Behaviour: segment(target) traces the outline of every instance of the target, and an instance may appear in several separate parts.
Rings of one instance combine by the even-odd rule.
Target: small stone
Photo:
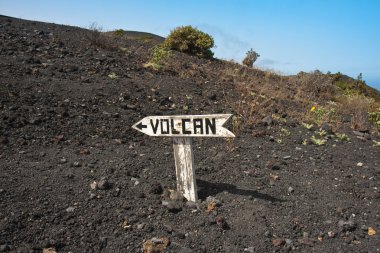
[[[295,192],[294,191],[294,188],[290,186],[288,188],[288,192],[291,193]]]
[[[43,122],[42,121],[40,118],[36,117],[37,118],[33,118],[29,120],[29,123],[32,125],[38,125]]]
[[[274,238],[276,239],[272,239],[272,242],[273,246],[277,247],[281,246],[285,244],[285,240],[280,238]]]
[[[128,220],[124,220],[122,224],[121,225],[122,228],[128,230],[126,229],[131,229],[132,227]]]
[[[213,212],[217,210],[217,205],[215,203],[211,202],[207,204],[207,207],[206,212],[211,213],[209,212]]]
[[[0,194],[5,192],[5,190],[4,189],[0,189]]]
[[[350,220],[347,221],[341,220],[338,221],[338,226],[339,226],[342,232],[353,231],[356,229],[357,225],[354,221]]]
[[[362,167],[363,165],[363,163],[362,162],[358,162],[357,165],[358,167]]]
[[[371,139],[370,135],[367,133],[359,131],[353,131],[353,134],[357,136],[357,137],[361,137],[365,140],[367,140]]]
[[[343,214],[346,210],[345,209],[341,207],[338,207],[337,206],[336,211],[338,214]]]
[[[221,227],[221,228],[225,230],[226,229],[228,228],[228,225],[224,217],[222,216],[217,216],[215,219],[216,224]]]
[[[73,167],[80,167],[83,165],[78,161],[77,161],[73,163]]]
[[[289,239],[285,239],[285,243],[289,245],[293,244],[293,240]]]
[[[363,224],[360,228],[362,229],[360,230],[367,231],[368,230],[368,226],[364,225]]]
[[[123,109],[129,109],[133,110],[137,108],[137,105],[128,104],[127,103]]]
[[[139,230],[145,229],[143,228],[147,225],[143,223],[142,224],[138,224],[137,227],[138,231]]]
[[[56,249],[52,247],[48,247],[50,248],[45,248],[43,249],[43,253],[57,253]]]
[[[249,248],[245,248],[244,251],[245,252],[251,253],[255,253],[255,247],[247,247]]]
[[[115,143],[119,145],[123,144],[125,142],[121,139],[114,139]]]
[[[154,237],[150,240],[154,243],[162,243],[163,242],[161,238],[158,238]]]
[[[101,190],[106,190],[111,188],[111,184],[107,179],[103,177],[104,178],[101,178],[97,184],[97,188]]]
[[[273,170],[280,170],[281,168],[281,167],[280,163],[273,161],[268,161],[266,164],[266,168]]]
[[[96,198],[96,194],[92,193],[90,193],[89,199],[95,199]]]
[[[65,140],[64,136],[63,135],[60,135],[53,137],[52,140],[55,144],[57,144]]]
[[[79,154],[84,155],[89,155],[91,153],[89,149],[81,149],[79,152]]]
[[[283,159],[286,160],[290,159],[292,157],[290,156],[284,156]]]
[[[371,236],[378,234],[377,233],[377,232],[374,228],[370,227],[368,227],[368,235]]]
[[[216,213],[216,211],[211,213],[210,213],[207,218],[207,224],[210,225],[216,224],[217,211]]]
[[[181,211],[182,210],[182,206],[180,202],[176,201],[168,201],[167,208],[169,212],[176,213]]]
[[[96,160],[92,160],[88,163],[93,165],[97,164],[98,161]]]
[[[330,238],[334,238],[336,235],[337,234],[333,231],[328,231],[328,235]]]
[[[61,164],[67,163],[67,159],[65,158],[61,158],[59,161],[60,165]]]
[[[113,195],[114,197],[118,197],[120,195],[121,191],[121,189],[120,188],[116,188],[114,192],[113,191]]]
[[[267,115],[269,116],[264,117],[261,121],[264,125],[269,126],[271,126],[273,124],[273,120],[271,115]]]
[[[187,203],[185,204],[187,208],[192,209],[199,209],[199,206],[197,202],[191,201],[187,201],[189,202],[185,202]]]
[[[166,237],[162,237],[164,238],[153,238],[149,240],[145,240],[143,243],[143,252],[146,253],[156,253],[165,252],[166,248],[170,245],[170,239]]]
[[[208,204],[213,203],[217,205],[215,206],[221,206],[221,201],[218,199],[212,196],[208,196],[206,199],[206,203]]]
[[[270,237],[273,235],[271,233],[268,229],[266,232],[265,230],[264,236],[269,238]]]
[[[184,233],[178,232],[177,231],[176,236],[177,238],[181,239],[185,239],[186,237]]]
[[[66,212],[74,212],[75,208],[76,207],[68,207],[66,210]]]
[[[90,188],[93,190],[96,190],[97,188],[97,182],[95,181],[90,184]]]
[[[164,225],[164,228],[167,233],[171,234],[173,232],[173,228],[172,227],[168,225]]]

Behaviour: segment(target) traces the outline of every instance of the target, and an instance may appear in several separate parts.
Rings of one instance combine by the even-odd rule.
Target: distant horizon
[[[120,29],[152,33],[165,38],[176,26],[191,25],[211,35],[215,39],[216,48],[212,49],[216,58],[241,62],[248,50],[252,48],[261,55],[255,64],[258,68],[270,70],[286,75],[295,75],[301,71],[310,72],[318,69],[324,73],[328,72],[335,73],[340,72],[355,79],[361,73],[367,85],[380,90],[380,32],[380,1],[372,0],[364,0],[360,1],[350,0],[343,1],[333,0],[327,2],[315,0],[304,1],[300,0],[252,0],[239,0],[235,2],[223,0],[217,2],[196,0],[172,2],[168,0],[114,1],[87,0],[79,1],[70,0],[62,1],[35,0],[37,1],[15,0],[10,2],[0,1],[1,15],[30,20],[88,28],[94,22],[108,30]]]

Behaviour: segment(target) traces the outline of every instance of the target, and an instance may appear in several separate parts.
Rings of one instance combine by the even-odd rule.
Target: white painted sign
[[[164,136],[173,137],[174,159],[175,157],[177,185],[177,190],[182,193],[185,198],[189,201],[196,201],[198,200],[195,176],[195,169],[192,148],[192,137],[234,137],[236,136],[222,125],[233,115],[229,114],[213,114],[211,115],[193,115],[171,116],[149,116],[144,118],[135,124],[133,128],[150,136]]]
[[[213,114],[211,115],[193,115],[171,116],[149,116],[144,118],[135,124],[133,128],[150,136],[158,136],[181,137],[234,137],[236,136],[222,125],[233,115],[229,114]]]

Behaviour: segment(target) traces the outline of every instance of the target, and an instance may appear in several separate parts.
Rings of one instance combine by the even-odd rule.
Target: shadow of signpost
[[[240,189],[238,188],[234,185],[226,183],[215,183],[197,179],[198,193],[198,197],[201,199],[206,199],[208,196],[217,194],[218,193],[225,191],[227,191],[232,194],[244,196],[251,196],[254,198],[272,202],[284,202],[284,200],[270,196],[271,195],[261,193],[255,190],[244,189]]]

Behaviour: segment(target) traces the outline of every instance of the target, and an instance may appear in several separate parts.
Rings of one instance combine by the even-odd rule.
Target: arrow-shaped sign
[[[143,128],[147,128],[147,125],[143,125],[141,121],[136,125],[135,125],[138,130],[141,131],[142,131]]]
[[[211,115],[191,115],[169,116],[149,116],[144,118],[135,124],[133,128],[150,136],[159,136],[182,137],[235,137],[235,135],[227,129],[222,126],[233,114],[213,114]]]

